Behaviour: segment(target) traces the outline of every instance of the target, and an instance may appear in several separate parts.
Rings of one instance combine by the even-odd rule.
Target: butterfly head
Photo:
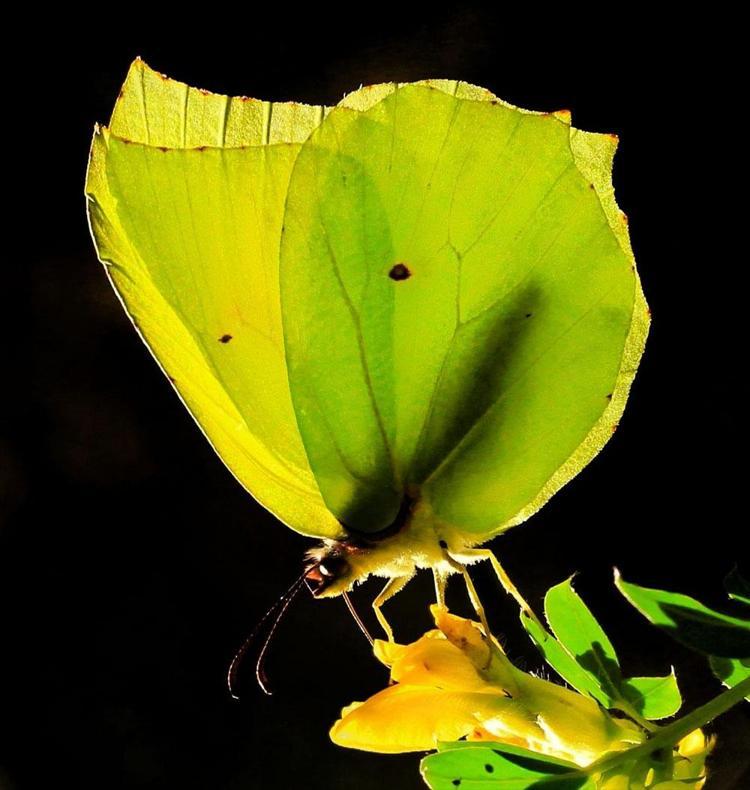
[[[340,594],[351,587],[357,575],[354,570],[352,559],[358,548],[347,541],[325,541],[322,545],[311,550],[307,554],[307,561],[304,578],[307,585],[314,597],[327,597]]]

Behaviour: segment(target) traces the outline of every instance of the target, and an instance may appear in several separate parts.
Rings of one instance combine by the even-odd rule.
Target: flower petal
[[[346,708],[330,732],[331,739],[340,746],[384,753],[393,753],[428,750],[436,748],[438,741],[452,741],[465,737],[484,720],[505,716],[526,727],[533,726],[518,704],[498,694],[444,692],[438,689],[400,684],[385,689],[363,703]]]
[[[458,648],[444,638],[435,638],[423,637],[409,646],[392,665],[391,677],[393,681],[413,686],[431,687],[451,691],[473,692],[490,691],[497,694],[501,690],[489,685],[481,676],[469,658]]]
[[[449,613],[447,609],[433,604],[431,611],[437,626],[447,639],[464,653],[478,669],[484,669],[489,665],[491,652],[490,647],[485,638],[476,626],[470,621]]]
[[[375,639],[373,646],[374,655],[377,659],[386,666],[390,667],[410,649],[412,645],[402,645],[397,643],[379,639]],[[429,632],[433,634],[438,632]]]

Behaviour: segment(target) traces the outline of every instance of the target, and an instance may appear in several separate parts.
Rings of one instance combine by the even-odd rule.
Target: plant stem
[[[662,728],[661,726],[644,718],[637,711],[627,700],[624,700],[618,693],[616,701],[616,706],[620,711],[624,713],[648,733],[655,733]]]
[[[708,723],[737,704],[750,693],[750,678],[746,678],[735,686],[725,691],[713,699],[669,725],[662,728],[645,743],[627,750],[608,755],[586,768],[587,774],[598,773],[614,767],[621,762],[639,759],[661,748],[673,746],[685,736]]]

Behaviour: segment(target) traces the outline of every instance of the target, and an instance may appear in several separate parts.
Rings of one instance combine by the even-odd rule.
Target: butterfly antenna
[[[227,674],[227,685],[229,692],[233,699],[240,699],[235,692],[238,671],[243,660],[248,651],[256,641],[259,632],[268,619],[281,607],[285,609],[289,601],[295,595],[304,579],[304,572],[274,603],[258,622],[253,630],[243,643],[234,656],[229,666]],[[283,611],[278,616],[272,630],[276,627]],[[261,688],[268,693],[261,682]],[[265,651],[267,642],[263,649]]]
[[[347,607],[355,622],[368,641],[371,646],[374,644],[374,640],[361,619],[356,609],[347,592],[343,592],[342,595]]]
[[[278,626],[289,606],[301,588],[304,580],[304,575],[294,585],[284,598],[277,615],[260,651],[256,664],[256,678],[260,687],[266,695],[271,696],[273,692],[269,687],[268,680],[265,670],[265,660],[266,654]]]

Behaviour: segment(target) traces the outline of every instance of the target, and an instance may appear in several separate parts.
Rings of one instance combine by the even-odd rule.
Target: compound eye
[[[343,557],[337,556],[330,556],[321,561],[318,566],[318,570],[322,576],[328,579],[332,579],[340,577],[348,570],[349,566],[348,562]]]

